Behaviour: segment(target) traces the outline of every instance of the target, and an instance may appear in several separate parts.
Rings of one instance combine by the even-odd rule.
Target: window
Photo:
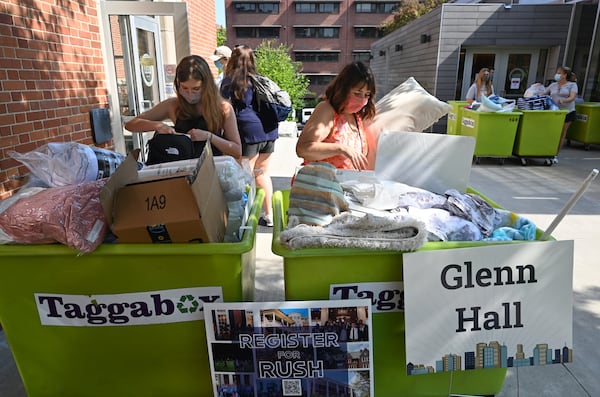
[[[311,85],[315,85],[324,86],[328,85],[333,79],[336,75],[314,75],[306,74],[306,76],[309,80]]]
[[[237,38],[279,38],[280,27],[235,27],[236,33]]]
[[[367,63],[370,62],[371,58],[371,53],[368,51],[364,52],[353,52],[353,61],[359,62],[358,61]]]
[[[398,9],[400,3],[395,2],[391,2],[387,3],[383,2],[373,3],[364,2],[360,3],[355,3],[355,13],[374,13],[387,14],[392,13]]]
[[[274,2],[272,3],[264,2],[266,3],[256,3],[249,2],[245,3],[234,3],[236,13],[254,13],[275,14],[279,14],[279,3]]]
[[[299,62],[339,62],[339,53],[335,52],[295,52],[295,60]]]
[[[379,38],[383,37],[383,32],[379,29],[376,27],[355,27],[354,30],[355,34],[355,38]]]
[[[373,3],[356,3],[355,9],[356,13],[376,13],[377,8],[377,4]]]
[[[279,14],[279,3],[259,3],[258,7],[258,11],[259,13],[272,14]]]
[[[236,13],[255,13],[256,11],[256,3],[236,3],[234,4],[235,8]]]
[[[295,6],[296,13],[316,13],[335,14],[339,14],[339,3],[326,3],[328,2],[320,3],[298,2],[294,4]]]
[[[318,27],[295,27],[295,37],[298,38],[339,38],[339,28],[335,28],[329,27],[330,28]]]
[[[380,5],[379,3],[380,12],[385,14],[392,13],[398,10],[398,9],[400,5],[399,3],[381,3]]]

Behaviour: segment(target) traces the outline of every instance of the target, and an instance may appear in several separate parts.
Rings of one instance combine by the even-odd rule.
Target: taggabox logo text
[[[121,294],[99,295],[72,295],[49,293],[34,293],[35,300],[42,325],[59,326],[91,327],[96,326],[124,326],[141,325],[195,321],[204,319],[203,303],[208,302],[223,302],[222,287],[191,287],[187,288]]]

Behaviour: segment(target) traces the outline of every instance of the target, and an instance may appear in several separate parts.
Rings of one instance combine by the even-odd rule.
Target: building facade
[[[231,47],[243,43],[255,49],[263,40],[274,40],[291,48],[291,58],[302,63],[304,73],[310,80],[309,90],[317,96],[323,93],[325,87],[345,64],[357,60],[369,62],[371,58],[371,44],[382,36],[380,28],[381,24],[392,19],[392,12],[398,7],[399,1],[363,0],[329,0],[325,1],[303,0],[225,0],[227,31],[227,42]]]
[[[11,151],[28,152],[51,142],[77,142],[88,145],[95,144],[91,129],[89,110],[100,108],[109,108],[112,139],[96,145],[124,153],[136,145],[132,136],[122,129],[123,122],[172,94],[174,65],[184,56],[192,53],[207,57],[212,54],[216,45],[215,3],[211,0],[197,0],[185,2],[99,1],[82,0],[63,2],[35,0],[25,2],[16,0],[0,0],[0,118],[0,199],[7,198],[26,181],[28,170],[8,155]]]
[[[484,67],[494,69],[493,82],[496,94],[509,98],[519,98],[532,83],[541,82],[548,85],[558,66],[565,65],[571,67],[577,76],[580,96],[587,101],[600,101],[600,34],[598,30],[599,9],[596,1],[550,4],[485,3],[479,4],[447,3],[373,43],[371,67],[376,77],[379,98],[410,77],[414,77],[429,92],[442,100],[463,100],[478,71]],[[445,118],[432,127],[433,132],[445,132]]]

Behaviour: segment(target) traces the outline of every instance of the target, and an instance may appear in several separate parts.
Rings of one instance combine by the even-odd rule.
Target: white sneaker
[[[552,160],[551,159],[552,163],[552,164],[556,164],[558,163],[558,159],[557,156],[554,156]]]
[[[270,216],[262,215],[259,220],[259,225],[263,226],[272,227],[273,227],[273,221],[271,217]]]

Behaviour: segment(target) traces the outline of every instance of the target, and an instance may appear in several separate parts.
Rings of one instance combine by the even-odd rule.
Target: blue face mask
[[[219,71],[223,70],[223,64],[219,61],[214,61],[214,64]]]
[[[561,77],[561,74],[558,74],[558,73],[554,75],[554,79],[556,82],[560,81]]]

